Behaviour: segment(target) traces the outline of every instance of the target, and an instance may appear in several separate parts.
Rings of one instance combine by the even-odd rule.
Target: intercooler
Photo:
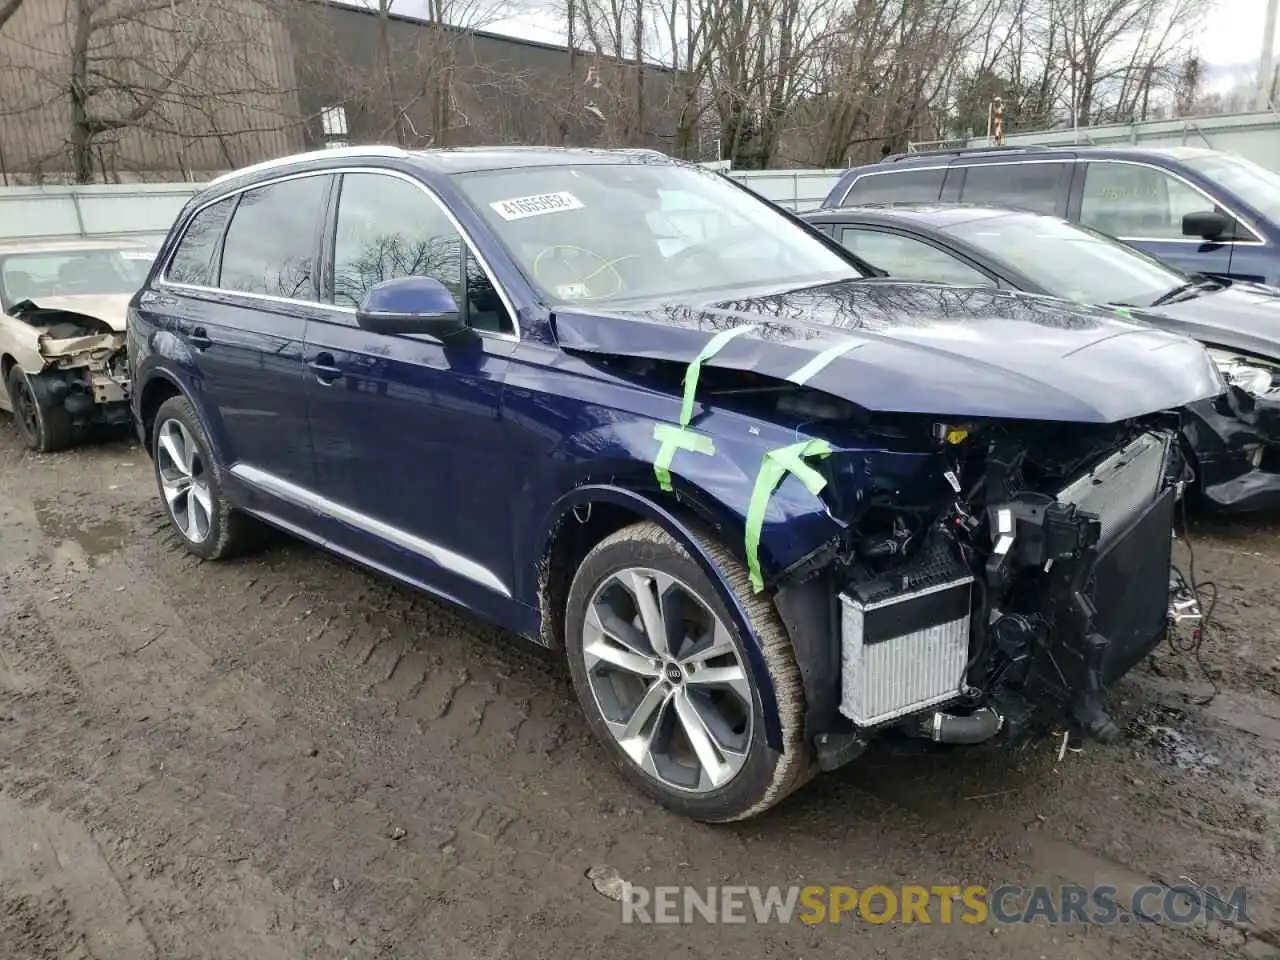
[[[851,583],[841,597],[842,680],[841,713],[860,726],[874,726],[955,698],[961,692],[968,658],[973,581],[966,568],[942,547],[896,572],[892,581],[882,579]]]
[[[887,577],[850,583],[841,595],[841,713],[860,726],[871,727],[953,700],[963,692],[969,655],[973,578],[963,564],[942,547]],[[1165,483],[1172,436],[1155,432],[1144,434],[1065,487],[1056,498],[1098,518],[1100,533],[1095,564],[1088,590],[1097,612],[1095,629],[1110,641],[1104,664],[1104,683],[1120,675],[1158,641],[1167,609],[1174,489]]]

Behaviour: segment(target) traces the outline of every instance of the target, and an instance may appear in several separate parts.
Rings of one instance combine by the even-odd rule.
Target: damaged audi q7
[[[772,806],[817,771],[846,763],[886,730],[945,743],[1012,742],[1061,721],[1104,739],[1116,735],[1103,694],[1163,638],[1172,607],[1194,614],[1195,599],[1170,587],[1175,503],[1187,474],[1177,443],[1181,407],[1224,391],[1219,371],[1199,343],[1095,309],[1016,293],[900,283],[873,277],[832,241],[723,177],[646,152],[507,149],[416,152],[355,147],[289,158],[230,174],[201,191],[180,216],[129,313],[133,411],[173,526],[191,553],[216,560],[245,547],[262,520],[560,650],[590,726],[621,771],[668,808],[709,822],[744,818]]]

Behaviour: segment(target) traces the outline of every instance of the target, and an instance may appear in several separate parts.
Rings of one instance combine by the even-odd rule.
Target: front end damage
[[[1213,350],[1214,355],[1229,389],[1220,396],[1188,406],[1184,429],[1195,458],[1198,498],[1210,509],[1227,514],[1280,509],[1280,368],[1259,359]]]
[[[125,335],[98,318],[66,309],[42,307],[29,301],[14,306],[11,314],[35,331],[35,363],[28,359],[22,364],[37,400],[45,409],[60,408],[65,410],[73,427],[82,429],[94,425],[124,425],[130,422],[128,401],[130,384],[125,349]]]
[[[1108,426],[994,422],[894,424],[905,455],[920,468],[917,475],[891,489],[868,486],[867,454],[847,449],[822,466],[831,482],[823,498],[846,532],[824,567],[782,579],[774,601],[792,634],[809,698],[809,725],[821,766],[832,769],[857,756],[872,738],[887,731],[948,743],[1009,742],[1064,721],[1096,739],[1112,740],[1120,733],[1103,705],[1104,691],[1154,649],[1176,618],[1179,629],[1195,629],[1200,614],[1193,594],[1171,583],[1173,514],[1189,473],[1179,449],[1177,415],[1157,415]]]

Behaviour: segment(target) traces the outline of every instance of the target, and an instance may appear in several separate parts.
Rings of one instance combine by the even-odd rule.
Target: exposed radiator
[[[1098,517],[1100,524],[1100,549],[1128,527],[1133,520],[1155,502],[1162,490],[1171,439],[1168,434],[1146,433],[1099,463],[1094,469],[1078,478],[1060,492],[1057,497],[1058,501],[1073,504],[1082,511]]]
[[[969,648],[972,577],[964,576],[939,585],[868,601],[859,597],[856,587],[841,595],[842,618],[842,687],[841,712],[859,726],[874,726],[957,697],[962,689]]]

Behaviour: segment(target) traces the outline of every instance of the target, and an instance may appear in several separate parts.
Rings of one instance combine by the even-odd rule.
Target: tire
[[[746,652],[747,647],[712,582],[681,544],[656,523],[642,522],[615,532],[590,550],[575,574],[567,599],[565,645],[574,688],[591,728],[617,766],[640,789],[672,811],[704,822],[727,822],[755,816],[779,802],[809,779],[815,767],[804,730],[805,696],[789,638],[771,602],[751,592],[747,571],[726,549],[707,536],[695,534],[748,617],[775,692],[784,749],[781,754],[767,746],[761,698]],[[649,591],[650,611],[661,623],[678,622],[679,631],[644,629],[645,615],[635,597]],[[668,638],[662,651],[647,639],[655,632]],[[699,727],[706,736],[695,738],[684,732]],[[717,617],[718,627],[705,618]]]
[[[14,365],[9,372],[6,384],[16,426],[26,446],[34,451],[43,453],[54,452],[70,446],[74,439],[74,429],[70,417],[65,408],[49,403],[46,393],[33,383],[19,366]]]
[[[190,402],[184,396],[175,396],[164,402],[157,411],[152,432],[152,459],[158,488],[173,529],[189,552],[205,560],[220,560],[243,553],[257,543],[256,525],[252,519],[232,507],[225,498],[223,482],[224,473],[210,453],[210,444]],[[194,455],[187,456],[188,448]]]

